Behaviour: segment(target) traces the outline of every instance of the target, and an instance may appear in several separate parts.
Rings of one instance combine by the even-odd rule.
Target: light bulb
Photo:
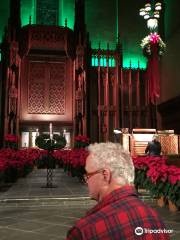
[[[155,5],[155,10],[161,10],[162,8],[161,3],[157,2]]]
[[[147,27],[151,30],[153,30],[157,28],[158,24],[158,20],[155,18],[149,18],[147,21]]]
[[[145,9],[146,11],[150,11],[151,9],[151,5],[152,4],[149,3],[145,4]]]
[[[161,17],[160,16],[158,11],[155,11],[154,13],[154,17],[157,18]]]
[[[144,8],[141,8],[139,11],[139,15],[142,16],[146,15],[144,14],[146,13]]]
[[[144,14],[144,19],[149,19],[149,17],[150,17],[148,13],[146,12],[145,16]]]

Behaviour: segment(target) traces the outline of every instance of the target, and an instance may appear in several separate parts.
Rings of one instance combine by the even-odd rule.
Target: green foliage
[[[160,180],[159,180],[155,183],[152,182],[150,178],[146,176],[146,174],[147,170],[141,169],[135,169],[135,178],[134,183],[136,188],[143,188],[149,190],[149,191],[152,196],[152,197],[159,198],[162,196],[163,196],[167,199],[171,200],[179,209],[180,205],[180,182],[178,182],[175,184],[174,185],[169,182],[167,180],[164,182]]]
[[[43,157],[37,161],[37,168],[49,168],[53,169],[56,168],[56,161],[54,157],[50,154],[46,154],[48,155],[41,156]]]
[[[165,188],[165,196],[170,200],[178,207],[180,207],[180,182],[177,182],[177,183],[173,185],[168,182],[167,181]]]
[[[140,169],[135,169],[135,178],[134,183],[136,188],[143,188],[144,186],[144,181],[145,181],[147,177],[146,176],[147,169],[142,169],[144,170]]]
[[[165,196],[164,191],[164,187],[165,189],[166,182],[159,181],[155,183],[152,183],[150,179],[148,179],[149,184],[147,184],[147,188],[150,192],[152,196],[156,198],[160,198],[161,196]]]
[[[51,141],[50,136],[49,134],[42,134],[39,136],[37,136],[35,142],[36,146],[37,146],[42,149],[50,151],[52,150],[64,148],[66,145],[66,141],[65,137],[55,134],[54,133],[53,138]]]

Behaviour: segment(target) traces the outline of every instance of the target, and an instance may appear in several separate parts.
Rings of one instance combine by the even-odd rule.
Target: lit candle
[[[39,136],[39,129],[37,127],[36,132],[36,137]]]
[[[65,138],[66,133],[66,129],[64,129],[63,131],[63,135]]]
[[[49,127],[50,138],[52,141],[53,137],[52,126],[52,122],[51,124],[50,122]]]

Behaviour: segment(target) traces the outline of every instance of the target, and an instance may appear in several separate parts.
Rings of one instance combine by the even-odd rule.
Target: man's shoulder
[[[148,227],[155,226],[163,228],[165,227],[158,214],[154,209],[150,207],[139,199],[136,200],[133,198],[115,202],[112,204],[104,206],[106,207],[101,208],[97,211],[85,216],[78,221],[75,226],[76,232],[79,231],[83,236],[87,235],[85,239],[92,239],[91,237],[98,234],[102,229],[105,234],[105,231],[109,237],[110,234],[109,229],[117,229],[119,235],[123,236],[122,239],[129,239],[126,236],[130,229],[135,229],[137,226],[137,221],[139,225],[146,228]]]
[[[141,201],[139,198],[129,197],[129,198],[118,200],[118,199],[115,201],[102,207],[101,207],[96,211],[90,211],[90,214],[88,214],[80,219],[77,223],[77,226],[85,227],[87,225],[96,225],[97,222],[102,221],[108,221],[108,219],[112,216],[124,216],[130,214],[127,212],[135,211],[136,211],[136,206],[141,206]],[[117,217],[119,218],[119,223],[121,222],[121,218]]]

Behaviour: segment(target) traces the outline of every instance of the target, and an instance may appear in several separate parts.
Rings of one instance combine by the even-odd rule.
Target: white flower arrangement
[[[148,57],[149,55],[150,57],[152,53],[151,46],[153,44],[158,44],[158,55],[161,56],[163,55],[165,51],[166,45],[162,40],[160,36],[156,33],[149,33],[151,34],[147,36],[143,39],[142,40],[140,45],[143,50],[143,54]]]

